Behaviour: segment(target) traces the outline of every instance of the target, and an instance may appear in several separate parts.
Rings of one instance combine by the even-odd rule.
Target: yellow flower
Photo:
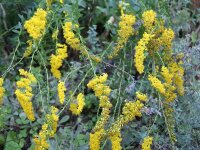
[[[105,130],[104,129],[100,129],[102,130],[97,131],[94,133],[90,133],[90,141],[89,146],[90,144],[90,150],[100,150],[101,139],[103,138],[105,134]]]
[[[43,34],[44,33],[47,21],[46,19],[47,13],[46,11],[41,8],[38,8],[33,17],[30,19],[26,21],[25,20],[24,28],[26,29],[30,36],[31,37],[35,40],[39,39]]]
[[[173,81],[176,86],[177,90],[179,94],[179,95],[183,96],[184,94],[184,68],[180,65],[175,62],[171,62],[173,63],[170,63],[169,68],[170,72],[172,72],[173,76]]]
[[[72,47],[72,49],[80,51],[82,55],[88,57],[94,61],[98,63],[101,62],[101,58],[92,54],[91,54],[87,51],[85,46],[82,45],[80,39],[79,41],[79,37],[78,39],[73,31],[74,28],[78,28],[79,27],[78,25],[74,25],[74,26],[73,28],[72,22],[66,22],[63,27],[64,34],[64,38],[65,38],[67,44],[71,46],[69,47]]]
[[[162,70],[161,74],[164,78],[166,82],[166,83],[171,84],[172,82],[173,74],[170,73],[167,67],[163,66],[162,65]]]
[[[166,46],[168,51],[169,48],[170,50],[172,46],[172,39],[173,41],[175,34],[174,36],[174,31],[170,28],[168,29],[164,29],[164,30],[160,39],[161,39],[162,44]]]
[[[156,12],[155,12],[152,10],[147,10],[149,11],[145,11],[142,15],[142,18],[145,29],[149,32],[153,29],[154,23],[156,20]]]
[[[151,75],[150,76],[149,74],[148,79],[151,83],[151,84],[156,90],[162,94],[165,94],[166,91],[164,86],[158,78]]]
[[[70,106],[69,110],[73,113],[71,114],[78,115],[82,112],[83,108],[85,105],[85,101],[84,94],[83,93],[79,93],[77,97],[77,104],[75,103],[71,103]]]
[[[153,137],[148,136],[146,137],[145,137],[143,142],[142,145],[142,150],[151,150],[152,140],[153,142]]]
[[[3,97],[5,92],[5,88],[3,86],[3,78],[0,78],[0,104],[4,103],[3,102]]]
[[[29,73],[26,71],[22,69],[19,70],[20,74],[21,75],[25,77],[23,78],[22,78],[18,81],[17,81],[16,85],[17,83],[17,88],[18,88],[15,92],[17,98],[24,111],[27,116],[28,119],[32,121],[36,120],[35,119],[34,115],[33,108],[31,100],[32,96],[33,96],[32,91],[31,84],[36,82],[36,80],[34,76],[30,73]]]
[[[123,126],[124,125],[135,119],[136,115],[138,117],[142,117],[141,110],[144,105],[138,100],[135,102],[129,102],[125,103],[125,104],[122,110],[122,116],[121,114],[108,130],[107,132],[110,139],[111,139],[112,147],[113,150],[120,150],[121,148],[120,144],[121,140],[121,138],[120,131]]]
[[[122,138],[121,137],[121,133],[120,132],[116,132],[111,136],[109,137],[111,141],[112,146],[112,150],[121,150],[122,149],[121,144]]]
[[[147,101],[148,98],[147,95],[140,92],[136,92],[136,97],[141,101]]]
[[[112,58],[117,56],[120,50],[121,49],[123,48],[125,43],[128,41],[129,37],[133,35],[134,34],[134,30],[132,26],[135,24],[136,19],[134,15],[123,14],[120,18],[119,26],[119,30],[117,31],[118,35],[118,39],[117,44],[114,48],[114,50],[109,56],[108,55],[109,59],[113,59]]]
[[[122,110],[123,118],[123,124],[125,124],[135,119],[136,116],[140,117],[142,116],[141,112],[141,108],[145,105],[138,100],[135,102],[129,102],[125,103],[125,104]]]
[[[52,106],[51,107],[51,114],[48,114],[46,115],[47,123],[50,128],[50,130],[48,132],[49,136],[52,137],[54,136],[57,130],[57,128],[59,117],[57,114],[58,110],[56,107]]]
[[[108,121],[110,112],[110,107],[111,109],[112,105],[109,100],[109,97],[108,97],[111,91],[110,87],[106,85],[106,83],[108,75],[106,74],[102,74],[101,76],[97,76],[95,77],[91,80],[89,82],[87,85],[87,87],[93,89],[93,92],[94,90],[96,96],[99,98],[100,102],[99,107],[103,108],[102,109],[101,115],[98,120],[94,128],[93,129],[93,133],[90,134],[90,146],[91,150],[99,150],[100,148],[100,146],[102,135],[104,131],[105,126]],[[94,141],[95,139],[95,143]]]
[[[51,70],[52,73],[54,77],[57,77],[55,78],[59,79],[61,78],[61,74],[60,70],[58,70],[62,65],[63,60],[68,57],[67,50],[67,46],[64,44],[57,44],[57,46],[56,55],[52,54],[50,58]]]
[[[177,96],[175,92],[174,91],[176,90],[175,86],[171,85],[167,83],[164,83],[164,85],[166,89],[166,93],[164,94],[165,98],[165,101],[168,102],[173,102],[174,100]]]
[[[28,46],[25,51],[24,53],[24,57],[27,57],[31,55],[32,53],[32,41],[30,40],[27,41]]]
[[[58,85],[57,91],[58,89],[58,95],[60,103],[63,104],[65,99],[65,92],[66,90],[65,83],[60,81]]]
[[[63,29],[64,31],[64,37],[66,41],[67,44],[71,46],[74,50],[80,50],[81,48],[81,44],[79,39],[75,37],[75,35],[72,30],[72,22],[66,22],[64,25]]]
[[[154,36],[145,32],[143,35],[143,38],[141,39],[140,40],[135,48],[135,60],[134,60],[136,69],[141,75],[144,71],[144,63],[143,65],[145,57],[144,52],[147,48],[146,46],[150,40],[150,39]]]

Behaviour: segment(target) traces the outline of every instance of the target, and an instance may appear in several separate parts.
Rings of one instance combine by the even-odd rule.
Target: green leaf
[[[67,115],[63,117],[59,122],[60,124],[64,123],[68,121],[70,117]]]

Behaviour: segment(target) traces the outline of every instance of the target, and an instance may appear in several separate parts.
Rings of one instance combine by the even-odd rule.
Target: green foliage
[[[85,87],[89,80],[94,76],[93,72],[100,74],[104,72],[111,74],[108,83],[113,89],[110,96],[111,101],[114,106],[112,110],[113,113],[109,122],[112,123],[116,117],[120,115],[123,104],[125,100],[134,99],[136,90],[140,88],[142,92],[145,88],[150,93],[154,92],[146,79],[141,81],[133,66],[133,62],[134,48],[141,35],[126,43],[126,48],[121,52],[116,60],[103,60],[102,64],[91,63],[78,53],[73,51],[69,47],[69,56],[62,67],[63,78],[67,86],[66,99],[69,101],[75,98],[76,93],[84,91],[86,93],[84,110],[80,116],[73,116],[68,110],[67,104],[65,110],[59,103],[57,92],[57,85],[58,83],[48,70],[50,70],[49,59],[50,55],[55,52],[56,44],[58,42],[64,43],[61,30],[58,35],[60,41],[52,41],[51,36],[56,29],[61,29],[63,24],[60,23],[67,19],[61,11],[66,11],[68,16],[74,24],[79,24],[80,28],[78,30],[83,43],[89,48],[92,53],[104,56],[111,51],[117,38],[116,33],[118,28],[118,24],[120,13],[118,1],[110,0],[89,0],[65,1],[65,5],[61,8],[59,3],[53,3],[52,8],[54,10],[49,18],[50,22],[47,33],[39,45],[35,44],[34,46],[41,50],[25,60],[22,56],[27,46],[26,42],[29,38],[23,26],[24,22],[32,16],[37,6],[45,7],[45,1],[15,0],[8,1],[2,0],[0,10],[0,51],[0,71],[1,75],[6,76],[4,86],[6,90],[3,107],[0,107],[0,145],[6,150],[34,149],[33,138],[39,131],[45,120],[45,114],[49,112],[50,105],[54,105],[64,110],[59,119],[58,131],[55,138],[50,139],[50,149],[67,149],[85,150],[89,149],[89,135],[96,122],[101,110],[97,109],[99,103],[93,92]],[[176,124],[175,132],[177,136],[178,141],[176,145],[177,149],[194,150],[200,148],[200,115],[199,111],[200,87],[200,50],[199,37],[196,26],[200,20],[199,9],[193,10],[190,6],[191,2],[188,0],[179,1],[175,0],[127,0],[126,11],[136,15],[137,19],[141,18],[142,12],[149,9],[154,9],[157,13],[159,18],[163,18],[166,22],[166,26],[172,26],[178,35],[175,40],[173,48],[176,54],[184,52],[185,83],[186,95],[177,99],[178,102],[174,105]],[[150,103],[148,103],[143,111],[143,118],[137,119],[123,128],[122,133],[123,139],[122,143],[123,149],[139,149],[141,146],[141,141],[150,131],[154,137],[153,149],[172,149],[165,125],[165,121],[162,115],[162,111],[159,105],[159,99],[152,96],[149,99]],[[19,80],[19,74],[17,70],[21,68],[29,70],[31,66],[31,71],[37,79],[37,85],[33,87],[35,93],[33,103],[36,114],[36,121],[31,123],[27,118],[16,99],[14,92],[16,88],[15,82]],[[103,149],[110,149],[111,143],[106,139],[103,144]],[[134,27],[138,29],[142,22],[138,21]],[[129,55],[125,54],[129,50]],[[90,69],[95,66],[94,70]]]

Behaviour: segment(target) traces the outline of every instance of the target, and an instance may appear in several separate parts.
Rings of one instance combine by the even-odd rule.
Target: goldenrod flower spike
[[[33,108],[32,104],[31,99],[33,95],[32,93],[32,89],[31,84],[36,82],[36,79],[33,74],[30,73],[22,69],[19,70],[20,74],[20,75],[25,76],[19,80],[16,84],[18,89],[16,89],[15,93],[18,100],[25,113],[26,114],[28,119],[32,121],[36,120],[35,119],[34,115]]]
[[[156,20],[156,12],[155,12],[152,10],[149,10],[145,11],[142,15],[143,24],[148,33],[149,33],[153,30],[154,24]]]
[[[27,43],[28,45],[23,55],[25,57],[29,57],[32,53],[33,52],[32,47],[33,45],[31,44],[33,44],[31,40],[28,40]]]
[[[3,86],[3,78],[0,78],[0,104],[4,103],[3,102],[3,97],[5,92],[5,88]]]
[[[107,81],[108,76],[109,75],[105,73],[100,76],[97,76],[92,79],[92,81],[91,79],[87,85],[87,87],[93,90],[95,94],[99,99],[100,100],[100,104],[99,105],[102,109],[101,115],[96,124],[94,128],[92,133],[90,133],[90,149],[93,150],[99,150],[100,148],[101,139],[105,136],[105,132],[104,129],[107,122],[109,118],[110,109],[112,106],[112,105],[109,100],[109,97],[111,90],[109,86],[107,86],[105,82]],[[96,142],[93,141],[95,140]]]
[[[166,91],[164,86],[160,80],[156,77],[152,75],[150,75],[149,74],[148,79],[153,87],[160,93],[164,95]]]
[[[114,47],[114,51],[107,57],[110,59],[111,59],[117,56],[120,50],[120,49],[124,48],[124,45],[128,40],[134,33],[133,25],[135,24],[136,19],[134,15],[122,14],[120,18],[119,26],[119,30],[117,31],[118,35],[118,38],[116,46]]]
[[[67,46],[64,44],[57,44],[57,47],[56,54],[52,54],[50,58],[51,70],[52,73],[55,78],[60,79],[61,77],[61,73],[59,69],[62,65],[64,59],[68,57],[67,50]]]
[[[84,94],[83,93],[79,93],[77,97],[77,102],[74,102],[70,103],[70,108],[69,109],[72,113],[72,114],[76,115],[80,115],[81,111],[82,113],[83,108],[85,105],[85,101]]]
[[[38,8],[36,12],[35,12],[33,17],[26,21],[25,20],[24,28],[26,29],[30,36],[31,37],[35,40],[39,39],[44,33],[47,21],[46,19],[47,13],[46,11],[41,8]]]
[[[46,121],[42,126],[42,128],[39,133],[39,136],[36,136],[33,140],[35,144],[35,150],[47,150],[49,147],[48,138],[54,137],[55,134],[57,129],[58,121],[59,118],[57,114],[58,110],[56,107],[52,106],[51,109],[51,113],[46,115]]]
[[[58,88],[57,87],[58,93],[58,95],[60,103],[63,104],[65,99],[65,92],[66,90],[65,83],[61,81],[59,81]]]
[[[138,91],[137,93],[136,91],[136,95],[137,99],[140,99],[138,100],[142,101],[146,102],[148,98],[147,95],[142,93]]]
[[[148,136],[144,138],[142,145],[142,150],[151,150],[152,140],[153,142],[153,137]]]
[[[146,45],[148,44],[152,37],[153,39],[154,35],[149,34],[145,32],[135,48],[135,58],[134,60],[136,69],[141,75],[144,71],[144,63],[145,57],[144,53],[147,49]]]
[[[141,111],[141,110],[144,105],[138,100],[135,102],[129,102],[125,103],[125,104],[122,110],[122,116],[121,114],[108,130],[107,133],[112,144],[112,150],[121,150],[121,143],[122,139],[121,138],[121,133],[120,133],[122,126],[135,119],[136,116],[140,117],[142,116]]]

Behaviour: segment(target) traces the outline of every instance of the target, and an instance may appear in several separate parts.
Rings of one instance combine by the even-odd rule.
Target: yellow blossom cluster
[[[167,67],[163,66],[162,67],[161,74],[164,78],[165,82],[164,84],[166,91],[164,95],[165,97],[165,101],[168,102],[173,102],[173,101],[177,96],[175,92],[176,89],[172,82],[173,82],[173,73],[171,73]]]
[[[136,19],[134,15],[122,14],[121,18],[120,16],[119,28],[121,28],[117,31],[118,35],[118,39],[117,44],[114,48],[114,51],[108,56],[110,60],[111,58],[112,60],[112,58],[117,56],[120,50],[121,49],[123,48],[125,43],[126,43],[130,36],[132,36],[134,33],[133,25],[135,24]]]
[[[121,145],[120,143],[122,139],[121,140],[121,135],[120,131],[123,126],[124,125],[131,121],[135,119],[136,115],[137,117],[141,117],[142,116],[141,112],[141,108],[145,105],[138,100],[135,102],[129,102],[125,103],[125,104],[122,110],[122,116],[121,114],[108,130],[108,135],[111,140],[112,144],[112,149],[115,150],[121,150]]]
[[[151,32],[153,30],[154,24],[156,20],[156,12],[155,12],[152,10],[148,10],[146,11],[142,14],[142,16],[143,24],[145,28],[148,32]]]
[[[113,135],[108,138],[110,139],[112,146],[112,150],[121,150],[122,149],[121,144],[121,142],[122,140],[120,131],[116,131],[118,132],[113,133]]]
[[[70,103],[70,107],[69,110],[73,113],[71,114],[78,115],[82,112],[83,108],[85,105],[85,101],[84,94],[83,93],[79,93],[77,97],[77,101],[75,102]]]
[[[173,41],[175,34],[174,36],[174,32],[171,28],[167,29],[168,28],[164,29],[163,34],[162,32],[161,38],[160,38],[163,45],[167,47],[167,50],[171,49],[172,45],[172,39]]]
[[[65,38],[67,44],[75,50],[77,50],[81,52],[81,54],[87,57],[89,57],[89,59],[91,59],[98,63],[101,62],[101,58],[95,55],[89,53],[86,49],[87,48],[83,46],[80,41],[79,38],[78,39],[73,31],[73,27],[74,28],[72,24],[72,22],[66,22],[63,27],[64,34],[64,38]],[[77,28],[80,26],[76,25],[75,24],[75,28]]]
[[[92,130],[96,131],[103,128],[107,121],[109,117],[110,109],[112,106],[112,104],[110,102],[108,97],[111,91],[110,87],[104,84],[107,80],[108,74],[105,73],[100,76],[97,76],[92,79],[92,81],[91,79],[87,85],[87,87],[93,89],[94,93],[95,91],[95,96],[97,96],[98,97],[100,101],[100,105],[99,105],[102,109],[101,117],[100,118],[97,122],[95,128]]]
[[[136,91],[136,98],[140,100],[141,101],[145,101],[143,102],[147,101],[148,98],[147,95],[142,93],[138,91],[137,93]]]
[[[152,75],[150,75],[149,74],[148,79],[151,83],[151,84],[159,93],[164,94],[165,94],[166,91],[164,86],[160,80],[156,77]]]
[[[45,150],[49,149],[49,145],[47,141],[48,137],[48,123],[47,125],[46,123],[42,125],[42,129],[39,133],[38,137],[34,137],[33,142],[34,140],[35,146],[34,150]]]
[[[103,135],[104,134],[100,135],[101,132],[100,131],[104,130],[104,127],[107,122],[109,118],[110,109],[112,106],[112,104],[110,102],[108,97],[111,91],[110,87],[106,85],[105,84],[105,83],[107,80],[108,75],[105,73],[100,76],[97,76],[92,79],[92,81],[91,79],[87,85],[88,88],[93,89],[93,92],[94,90],[96,96],[99,98],[100,102],[99,106],[103,109],[102,110],[101,115],[96,124],[94,128],[93,129],[93,133],[90,134],[90,141],[93,140],[92,137],[100,137],[98,138],[100,141],[103,136]],[[95,148],[90,150],[98,150],[99,147],[92,147]],[[99,141],[98,141],[99,143],[101,142]]]
[[[64,34],[64,38],[65,38],[67,44],[71,46],[74,50],[79,50],[81,49],[81,45],[80,41],[75,35],[72,29],[73,29],[72,22],[66,22],[63,27]]]
[[[62,65],[64,59],[68,57],[67,50],[67,46],[64,44],[57,44],[57,48],[55,56],[54,54],[51,55],[50,60],[51,67],[51,71],[54,77],[56,77],[58,79],[62,78],[61,77],[61,73],[59,69]]]
[[[146,46],[150,40],[150,39],[154,36],[145,32],[143,35],[143,39],[142,37],[135,48],[135,61],[134,59],[135,63],[135,66],[137,71],[141,74],[144,72],[144,63],[143,65],[145,57],[144,52],[147,48]]]
[[[151,150],[152,140],[153,142],[153,137],[148,136],[144,138],[142,145],[142,150]]]
[[[162,66],[161,74],[164,78],[166,82],[166,83],[171,84],[172,82],[173,74],[170,73],[168,68],[164,66]]]
[[[100,150],[101,141],[105,135],[103,131],[104,131],[104,129],[100,129],[100,130],[90,133],[90,141],[89,139],[90,143],[89,141],[90,145],[90,150]]]
[[[29,57],[32,53],[33,52],[32,45],[33,44],[31,40],[28,40],[27,42],[28,46],[25,51],[23,55],[25,57]]]
[[[57,86],[59,100],[61,104],[63,104],[65,99],[65,92],[66,90],[65,83],[61,81],[59,81],[58,88]]]
[[[181,65],[176,63],[177,62],[171,62],[169,65],[169,69],[171,73],[172,71],[173,76],[173,80],[175,85],[176,85],[177,90],[179,94],[179,95],[183,96],[184,94],[184,69]]]
[[[33,140],[35,144],[35,150],[47,150],[49,148],[48,139],[50,137],[54,137],[55,134],[57,129],[58,121],[59,118],[57,114],[58,110],[56,107],[52,106],[51,109],[51,114],[47,114],[46,117],[46,124],[45,122],[42,126],[42,130],[39,132],[39,136],[34,138]]]
[[[57,114],[58,110],[56,107],[52,106],[51,109],[51,114],[47,114],[46,117],[47,123],[50,128],[49,136],[52,137],[53,137],[57,130],[58,122],[59,118]]]
[[[26,29],[30,36],[31,37],[35,40],[39,39],[43,34],[44,33],[47,21],[46,19],[47,13],[46,11],[41,8],[38,8],[33,17],[25,22],[24,27]]]
[[[100,150],[101,141],[102,139],[105,135],[105,130],[103,129],[99,129],[101,130],[94,132],[96,133],[90,133],[90,139],[89,143],[90,147],[90,150]]]
[[[0,104],[4,103],[3,102],[3,98],[5,90],[5,88],[3,86],[3,78],[0,78]]]
[[[31,84],[36,82],[36,79],[33,74],[30,73],[22,69],[19,70],[20,74],[20,75],[25,76],[15,83],[17,84],[17,88],[15,92],[17,98],[26,115],[29,120],[34,121],[35,119],[34,115],[33,108],[32,104],[31,99],[33,95],[32,93],[32,89]]]

